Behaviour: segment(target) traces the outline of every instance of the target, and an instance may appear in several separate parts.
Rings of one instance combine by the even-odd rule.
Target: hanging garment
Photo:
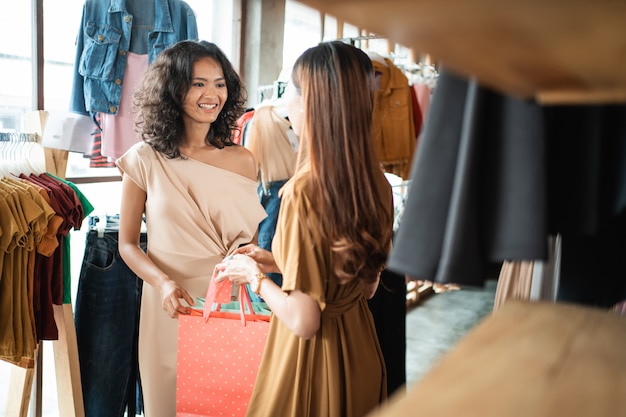
[[[417,92],[414,86],[410,86],[410,91],[412,103],[412,108],[414,129],[416,138],[416,149],[417,147],[417,141],[419,137],[423,123],[423,114],[420,108],[419,103]]]
[[[12,178],[3,178],[0,184],[0,359],[25,367],[34,367],[34,351],[37,344],[37,338],[32,290],[35,277],[32,267],[36,249],[45,235],[48,221],[54,214],[51,208],[36,192],[29,192],[32,188]]]
[[[292,177],[295,169],[298,148],[293,146],[290,139],[291,124],[286,118],[282,116],[270,105],[258,106],[249,122],[246,136],[245,145],[253,154],[257,163],[260,182],[264,186],[270,182],[288,179]]]
[[[258,246],[270,251],[276,227],[278,215],[280,208],[280,190],[287,180],[292,177],[295,169],[297,156],[297,141],[295,147],[291,135],[292,131],[290,122],[277,111],[273,105],[265,103],[257,108],[247,123],[245,138],[245,145],[252,153],[257,163],[259,179],[259,185],[257,189],[261,202],[268,216],[259,224],[258,235]],[[282,285],[282,275],[277,273],[271,273],[267,275],[278,285]],[[259,297],[252,292],[252,301],[258,301]]]
[[[485,282],[490,263],[521,259],[544,259],[547,255],[547,220],[545,151],[542,113],[538,104],[504,96],[443,70],[440,75],[420,142],[420,150],[414,159],[407,199],[388,266],[391,270],[419,279],[445,283],[481,285]]]
[[[389,263],[389,268],[415,278],[471,285],[484,285],[489,265],[507,260],[546,261],[549,236],[562,236],[558,299],[608,307],[626,296],[626,267],[620,256],[626,248],[626,104],[562,106],[546,106],[504,95],[444,70],[440,75],[414,165],[405,208]]]
[[[288,180],[273,181],[268,183],[264,186],[260,183],[257,189],[261,203],[268,216],[259,223],[258,232],[258,246],[269,251],[272,251],[272,244],[277,224],[281,201],[280,190]],[[278,273],[267,273],[267,276],[279,286],[282,286],[282,274]],[[259,301],[258,296],[253,292],[252,301]]]
[[[395,66],[391,60],[384,58],[385,64],[375,60],[372,62],[379,81],[375,96],[373,119],[374,139],[376,152],[384,170],[407,179],[417,140],[414,123],[415,119],[411,89],[407,78],[400,69]]]
[[[127,9],[127,3],[135,5],[131,0],[102,1],[98,0],[86,0],[84,6],[77,39],[73,81],[70,105],[70,110],[80,114],[91,114],[100,113],[117,114],[121,98],[128,53],[131,49],[131,37],[133,33],[134,17]],[[147,48],[148,62],[152,62],[164,49],[180,40],[198,38],[197,24],[194,12],[186,2],[178,0],[154,0],[154,29],[147,36]],[[137,3],[135,9],[142,10],[141,3]]]
[[[380,283],[374,296],[367,301],[374,320],[377,335],[383,355],[387,374],[387,387],[389,397],[397,392],[403,392],[407,381],[406,364],[407,341],[406,337],[407,289],[405,277],[386,269],[381,271]]]
[[[57,340],[58,332],[54,316],[53,305],[62,305],[71,286],[69,271],[69,242],[66,237],[72,228],[80,228],[84,212],[82,204],[88,205],[85,198],[82,203],[75,190],[70,184],[46,173],[39,174],[24,172],[17,177],[4,177],[0,181],[0,240],[3,255],[0,260],[0,338],[0,359],[25,367],[34,367],[34,350],[40,340]]]
[[[90,152],[83,155],[85,158],[89,158],[89,168],[108,168],[115,167],[115,162],[111,160],[105,156],[103,156],[101,151],[102,145],[102,140],[101,117],[99,113],[95,113],[94,119],[96,122],[94,129],[92,133],[92,147]]]
[[[254,115],[255,110],[252,108],[250,108],[245,111],[245,113],[238,118],[237,123],[237,128],[233,130],[232,139],[233,143],[239,144],[245,146],[245,141],[246,131],[250,121]]]
[[[101,113],[101,154],[111,160],[115,160],[121,156],[134,144],[142,140],[140,135],[136,130],[134,115],[132,111],[132,94],[134,89],[140,81],[142,76],[148,65],[148,55],[140,55],[129,52],[127,58],[128,62],[125,70],[124,83],[122,88],[118,110],[116,114]]]
[[[544,109],[548,139],[548,162],[549,227],[552,234],[560,234],[562,238],[562,249],[557,300],[608,308],[626,297],[626,264],[621,260],[626,247],[626,103],[614,103],[611,104],[548,106]]]
[[[86,234],[85,251],[80,272],[75,307],[75,321],[83,399],[86,417],[123,417],[126,411],[129,415],[142,414],[141,388],[139,380],[137,347],[140,305],[143,281],[132,272],[121,258],[118,249],[118,228],[116,223],[108,217],[100,221],[105,223],[101,233],[94,224]],[[145,252],[147,245],[147,235],[143,232],[140,237],[140,246]]]
[[[40,309],[35,308],[35,312],[38,336],[40,340],[55,340],[59,337],[54,318],[53,305],[62,305],[70,297],[69,252],[70,247],[69,234],[72,229],[80,229],[85,215],[85,208],[82,201],[88,201],[83,196],[79,197],[75,189],[66,182],[46,173],[38,175],[28,175],[20,174],[22,178],[42,187],[50,196],[50,203],[56,213],[62,217],[63,221],[57,231],[58,247],[51,256],[47,257],[37,254],[35,258],[35,276],[39,278],[34,285],[34,297],[38,301]],[[93,210],[92,206],[88,203],[87,210]]]
[[[499,309],[504,303],[510,300],[530,300],[534,262],[532,261],[505,261],[502,266],[499,277],[498,277],[493,309],[495,311]]]
[[[422,124],[426,117],[430,103],[431,98],[432,88],[426,81],[421,81],[423,82],[413,84],[412,87],[414,92],[415,92],[418,104],[418,112],[421,117]],[[416,129],[418,136],[422,126],[420,124],[420,129]]]

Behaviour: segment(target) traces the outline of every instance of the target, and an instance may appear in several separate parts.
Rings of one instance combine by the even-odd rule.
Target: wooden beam
[[[528,0],[515,2],[496,0],[389,0],[385,1],[323,0],[301,0],[306,5],[388,38],[392,42],[431,55],[435,61],[462,75],[474,77],[484,85],[521,98],[536,98],[549,103],[623,102],[626,95],[626,38],[623,31],[626,18],[626,2],[610,0]]]

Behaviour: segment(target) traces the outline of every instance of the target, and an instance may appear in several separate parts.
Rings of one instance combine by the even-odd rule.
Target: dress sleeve
[[[326,304],[325,288],[329,278],[328,257],[325,252],[328,245],[322,243],[315,232],[317,220],[314,214],[309,210],[310,204],[309,200],[302,194],[296,199],[292,193],[285,193],[282,198],[276,233],[272,245],[272,250],[277,265],[281,271],[283,278],[282,287],[283,291],[299,290],[314,298],[318,303],[322,312],[325,308]]]
[[[131,147],[126,153],[116,160],[116,164],[122,176],[128,175],[129,178],[139,186],[142,190],[147,191],[148,165],[149,158],[154,155],[154,151],[146,143],[139,143],[136,145]]]

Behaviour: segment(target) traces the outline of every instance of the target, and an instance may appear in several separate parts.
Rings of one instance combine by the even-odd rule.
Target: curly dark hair
[[[201,58],[210,57],[221,65],[227,85],[228,98],[216,121],[212,123],[206,141],[217,148],[234,145],[232,141],[232,131],[237,128],[236,121],[244,112],[247,98],[245,88],[239,76],[222,50],[215,44],[201,40],[183,40],[165,49],[149,66],[140,83],[134,91],[133,100],[136,127],[143,140],[155,149],[170,158],[181,158],[179,147],[183,137],[184,129],[182,113],[184,99],[191,86],[193,64]]]

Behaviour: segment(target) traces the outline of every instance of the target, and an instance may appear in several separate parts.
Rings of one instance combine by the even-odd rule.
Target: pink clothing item
[[[431,89],[428,84],[424,83],[414,84],[413,87],[416,94],[419,107],[419,112],[420,110],[422,120],[425,120],[429,105],[430,105],[431,93]]]
[[[101,142],[101,154],[113,160],[115,160],[122,156],[132,145],[140,141],[140,136],[136,133],[132,109],[132,95],[135,88],[148,65],[148,55],[128,52],[128,61],[125,72],[118,114],[116,115],[101,113],[101,120],[102,133]]]

